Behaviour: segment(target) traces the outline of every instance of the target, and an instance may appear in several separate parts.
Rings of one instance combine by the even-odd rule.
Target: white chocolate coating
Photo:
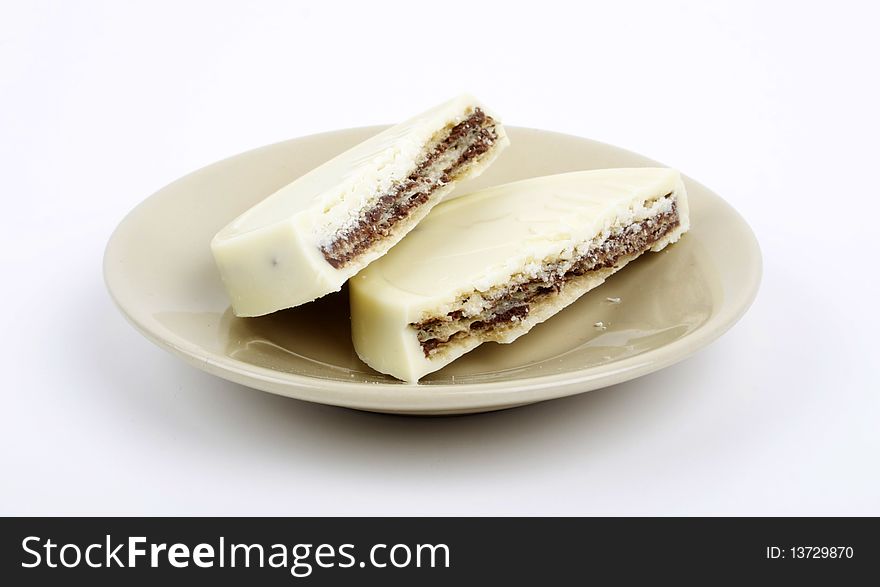
[[[456,181],[452,181],[436,189],[429,200],[396,225],[389,237],[379,241],[338,270],[329,264],[319,248],[357,220],[360,213],[412,172],[438,134],[468,117],[478,107],[490,113],[471,96],[462,95],[380,133],[337,156],[285,186],[234,220],[214,237],[210,247],[237,316],[257,316],[305,303],[340,289],[344,282],[393,246],[427,214],[431,208],[455,187]],[[473,160],[457,180],[479,175],[509,142],[496,117],[497,139],[488,152]]]
[[[376,370],[412,382],[440,368],[483,342],[472,337],[426,359],[417,337],[417,330],[409,325],[457,309],[462,297],[472,292],[484,292],[524,276],[536,278],[544,261],[570,260],[587,244],[603,239],[614,230],[649,217],[674,203],[681,223],[651,247],[654,252],[677,240],[689,227],[686,193],[678,171],[662,168],[632,168],[577,172],[530,179],[482,190],[438,205],[425,220],[391,251],[355,276],[350,282],[353,345],[361,359]],[[549,303],[535,305],[526,317],[492,339],[509,343],[577,299],[631,260],[635,255],[608,267],[571,280]]]

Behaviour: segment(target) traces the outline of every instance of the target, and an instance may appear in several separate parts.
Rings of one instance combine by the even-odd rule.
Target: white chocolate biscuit
[[[374,369],[411,383],[447,364],[486,341],[510,343],[568,305],[644,252],[657,251],[678,240],[689,227],[688,202],[679,172],[663,168],[633,168],[575,172],[520,181],[479,191],[440,204],[397,246],[349,281],[353,343],[360,358]]]
[[[349,278],[381,256],[408,233],[454,188],[457,181],[479,175],[508,143],[503,126],[471,96],[463,95],[384,131],[332,159],[277,191],[224,227],[213,239],[210,247],[237,316],[258,316],[305,303],[340,289]]]

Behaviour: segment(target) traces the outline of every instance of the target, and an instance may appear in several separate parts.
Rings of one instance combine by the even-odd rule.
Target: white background
[[[880,514],[880,347],[878,343],[878,155],[878,11],[872,2],[506,2],[406,2],[396,6],[375,2],[0,2],[0,193],[2,197],[2,402],[0,418],[0,513],[21,514]],[[501,413],[438,419],[392,417],[308,404],[249,390],[194,370],[141,338],[115,310],[101,280],[102,249],[115,226],[136,203],[183,174],[235,153],[292,137],[345,127],[394,122],[464,90],[474,92],[513,125],[545,128],[609,142],[675,166],[728,199],[753,226],[764,252],[764,281],[754,307],[734,329],[695,357],[661,372],[601,391]]]

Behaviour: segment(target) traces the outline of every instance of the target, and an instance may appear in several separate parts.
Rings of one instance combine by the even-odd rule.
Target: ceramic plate
[[[274,191],[339,152],[381,130],[375,127],[339,131],[300,138],[250,151],[199,170],[158,191],[131,212],[112,235],[104,255],[104,276],[112,297],[129,321],[147,338],[202,370],[249,387],[304,400],[373,411],[422,414],[462,413],[500,409],[580,393],[634,378],[684,359],[723,333],[743,315],[757,292],[761,271],[760,251],[751,229],[731,206],[708,189],[686,178],[693,228],[678,243],[657,254],[647,254],[512,345],[488,343],[413,386],[375,372],[358,360],[350,341],[348,300],[346,290],[306,305],[259,318],[240,319],[233,316],[209,251],[211,237],[234,217]],[[485,174],[459,188],[469,190],[540,175],[595,168],[659,165],[643,156],[583,138],[532,129],[510,128],[511,145]]]

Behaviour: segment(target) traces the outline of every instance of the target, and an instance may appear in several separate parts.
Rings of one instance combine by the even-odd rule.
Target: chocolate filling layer
[[[470,116],[450,129],[447,135],[437,143],[407,178],[377,200],[370,208],[362,212],[356,223],[336,236],[334,240],[320,249],[324,257],[334,268],[340,268],[372,246],[375,242],[388,237],[399,222],[409,216],[414,209],[424,204],[438,187],[456,179],[471,161],[488,151],[497,139],[494,120],[477,107]]]
[[[563,290],[569,280],[603,268],[611,267],[623,258],[644,252],[679,225],[678,213],[674,201],[670,210],[624,227],[594,246],[573,262],[546,263],[540,273],[540,277],[517,283],[484,296],[483,310],[475,315],[466,315],[463,310],[455,310],[445,315],[409,325],[417,330],[419,340],[425,356],[429,357],[450,342],[474,335],[486,336],[493,331],[520,321],[528,315],[532,305],[558,293]]]

